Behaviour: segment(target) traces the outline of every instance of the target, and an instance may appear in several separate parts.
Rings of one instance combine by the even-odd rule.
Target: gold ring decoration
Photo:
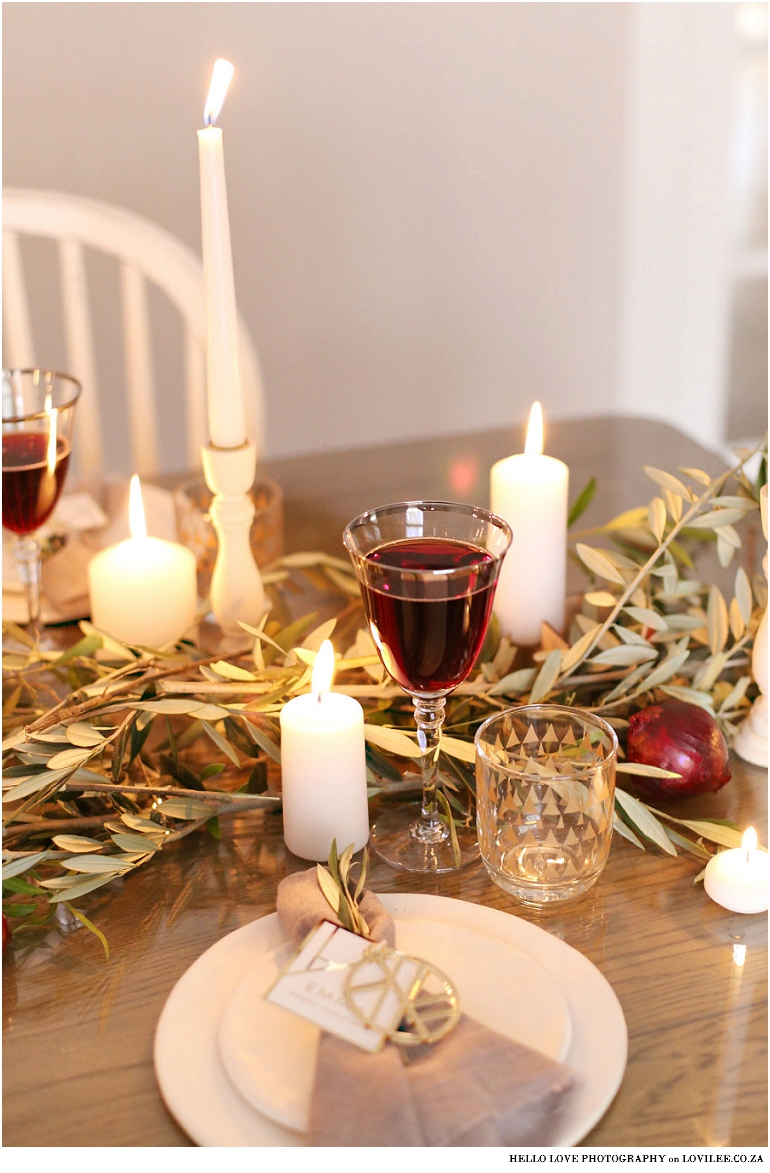
[[[427,961],[381,946],[368,948],[360,960],[351,966],[345,982],[345,996],[347,1005],[363,1025],[382,1032],[394,1043],[406,1047],[440,1040],[454,1027],[460,1016],[460,1004],[454,985],[444,973]]]

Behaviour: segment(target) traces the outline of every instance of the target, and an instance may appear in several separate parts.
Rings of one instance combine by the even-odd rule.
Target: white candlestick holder
[[[263,583],[250,544],[250,532],[255,510],[250,491],[256,472],[256,446],[248,440],[240,447],[225,449],[209,445],[202,447],[202,460],[205,479],[214,496],[209,512],[218,538],[218,549],[210,590],[212,611],[218,625],[228,634],[243,634],[238,621],[256,625],[265,613],[266,605]]]
[[[768,703],[767,699],[768,679],[768,621],[766,608],[755,636],[752,654],[752,674],[760,692],[753,704],[749,715],[739,728],[734,741],[734,750],[743,759],[755,765],[766,768],[768,764]],[[762,523],[765,539],[768,535],[767,498],[767,484],[760,492],[760,502]],[[767,579],[767,553],[764,560],[764,572]]]

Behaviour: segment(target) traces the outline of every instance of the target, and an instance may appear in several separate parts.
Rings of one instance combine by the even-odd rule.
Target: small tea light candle
[[[367,844],[369,833],[363,708],[353,697],[330,691],[334,668],[334,652],[329,640],[321,645],[313,669],[311,693],[292,698],[282,709],[280,717],[284,839],[290,851],[301,858],[320,862],[328,859],[332,843],[335,839],[340,853],[352,843],[357,851]]]
[[[513,535],[511,547],[502,567],[497,587],[494,608],[504,634],[516,645],[533,646],[541,643],[541,626],[544,620],[559,633],[563,630],[565,618],[566,578],[566,547],[569,470],[562,461],[543,454],[543,423],[541,405],[536,401],[531,410],[524,452],[497,462],[491,469],[490,482],[491,508],[511,525]]]
[[[709,861],[704,873],[704,889],[714,901],[730,911],[748,914],[765,912],[768,908],[768,891],[770,875],[770,855],[757,849],[757,835],[753,828],[748,828],[743,837],[741,847],[720,852]]]
[[[132,476],[129,497],[129,525],[131,537],[97,553],[88,565],[88,575],[92,622],[95,627],[121,642],[159,648],[181,637],[194,624],[197,607],[197,574],[195,557],[188,548],[180,544],[147,535],[145,517],[138,476]]]

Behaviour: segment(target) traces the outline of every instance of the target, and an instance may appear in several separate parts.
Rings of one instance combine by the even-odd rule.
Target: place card
[[[328,921],[323,921],[308,936],[266,995],[266,999],[295,1013],[325,1030],[372,1053],[378,1051],[387,1039],[405,1046],[433,1042],[444,1036],[456,1023],[460,1015],[459,1001],[451,981],[430,963],[391,948],[383,942],[374,943]]]
[[[295,1013],[325,1030],[369,1052],[378,1052],[385,1040],[385,1030],[363,1025],[348,1004],[345,991],[346,980],[352,966],[362,961],[367,950],[371,948],[371,942],[328,921],[323,921],[312,931],[265,996],[267,1000]]]

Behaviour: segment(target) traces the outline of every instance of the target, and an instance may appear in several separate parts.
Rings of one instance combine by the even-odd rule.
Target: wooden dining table
[[[231,932],[274,911],[277,885],[285,875],[309,865],[287,852],[279,811],[254,811],[221,818],[221,839],[201,832],[180,840],[136,872],[82,898],[78,906],[109,940],[109,960],[93,933],[51,926],[45,934],[18,935],[3,957],[3,1142],[5,1146],[185,1146],[193,1143],[167,1110],[156,1082],[152,1047],[159,1016],[175,984],[204,951]],[[398,872],[372,857],[368,886],[382,893],[426,893],[484,905],[537,925],[584,955],[609,982],[621,1005],[628,1029],[628,1060],[620,1088],[603,1116],[579,1143],[591,1147],[765,1147],[767,1143],[767,917],[731,913],[709,899],[697,877],[703,863],[683,851],[671,858],[651,845],[643,851],[616,835],[606,867],[597,885],[582,898],[542,912],[523,907],[493,882],[481,865],[433,878]],[[283,488],[285,551],[320,550],[343,556],[341,530],[358,512],[390,501],[431,498],[488,504],[490,465],[523,447],[522,429],[512,428],[265,461],[260,470]],[[597,493],[578,526],[588,528],[649,500],[655,491],[643,468],[700,467],[715,475],[725,467],[722,459],[661,422],[629,418],[583,418],[549,425],[545,450],[569,464],[571,498],[595,475]],[[714,817],[756,827],[761,843],[767,843],[767,772],[731,754],[732,780],[716,793],[678,801],[679,817]],[[764,548],[761,532],[740,553],[758,569]],[[570,562],[569,591],[585,590],[586,579],[576,562]]]

